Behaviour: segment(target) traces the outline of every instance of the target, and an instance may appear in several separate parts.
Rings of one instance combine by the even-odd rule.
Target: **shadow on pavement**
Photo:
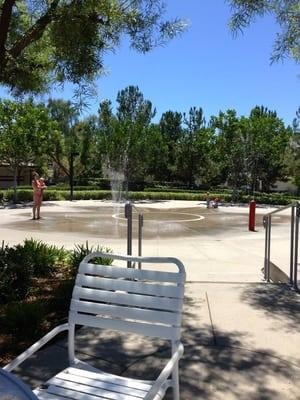
[[[210,325],[202,323],[194,313],[195,308],[202,304],[186,296],[182,340],[185,347],[185,353],[180,363],[181,400],[197,399],[216,400],[223,399],[246,400],[265,400],[300,399],[298,387],[300,376],[300,371],[298,367],[281,359],[275,352],[256,352],[243,348],[243,336],[240,332],[234,331],[224,334],[219,330],[217,340],[212,336],[212,329]],[[155,379],[169,358],[170,354],[169,344],[162,340],[146,339],[137,335],[83,328],[77,332],[77,357],[104,371],[144,379]],[[67,340],[64,338],[41,352],[23,365],[18,374],[31,386],[35,386],[49,378],[67,365]],[[266,284],[266,289],[246,290],[243,295],[257,307],[265,307],[267,311],[275,312],[276,306],[272,303]],[[278,311],[289,304],[285,298],[285,292],[278,288],[277,295],[279,299]],[[286,312],[290,319],[292,326],[296,327],[298,317],[294,319],[294,309]],[[166,396],[166,400],[172,400],[172,394],[170,390]]]
[[[282,284],[269,284],[265,285],[248,286],[242,293],[241,300],[256,309],[263,310],[266,314],[270,314],[274,318],[283,321],[283,323],[288,330],[292,330],[299,331],[300,321],[300,294],[292,290],[288,285]]]

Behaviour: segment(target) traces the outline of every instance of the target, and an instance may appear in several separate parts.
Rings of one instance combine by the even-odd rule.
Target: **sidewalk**
[[[291,291],[286,286],[261,284],[189,283],[186,288],[182,341],[185,347],[185,353],[180,363],[181,399],[231,400],[281,400],[286,399],[295,400],[300,399],[299,385],[300,379],[300,296]],[[77,343],[78,357],[105,371],[124,375],[143,378],[154,378],[169,356],[169,347],[165,342],[145,339],[135,335],[104,332],[100,336],[98,330],[84,328],[79,330]],[[39,353],[37,357],[33,357],[23,365],[18,374],[30,385],[37,385],[63,368],[67,366],[66,339],[62,339]],[[166,399],[172,400],[171,392]]]
[[[231,215],[235,216],[235,223],[228,231],[220,229],[213,235],[209,229],[201,231],[209,221],[209,213],[206,221],[173,224],[174,229],[180,227],[180,235],[167,236],[158,229],[154,236],[150,233],[143,241],[143,256],[176,256],[186,265],[187,279],[182,336],[185,352],[180,364],[181,400],[300,400],[300,296],[284,285],[264,284],[261,270],[264,259],[264,230],[261,224],[261,216],[266,210],[259,209],[257,219],[260,223],[256,232],[248,232],[247,227],[247,208],[232,207],[220,210],[226,223],[231,223]],[[168,345],[161,341],[148,340],[135,335],[98,332],[85,328],[78,331],[78,358],[106,371],[129,376],[153,379],[170,355]],[[106,236],[106,219],[102,217],[103,232],[86,235],[80,231],[54,232],[48,229],[53,220],[49,217],[42,221],[38,231],[31,229],[36,226],[24,217],[24,210],[1,210],[2,227],[0,226],[3,239],[13,244],[21,241],[26,237],[33,237],[70,248],[76,243],[88,240],[90,244],[100,244],[111,247],[116,253],[126,253],[126,237]],[[23,379],[33,387],[46,380],[67,365],[66,337],[44,349],[26,362],[18,372]],[[106,203],[92,202],[58,203],[52,202],[45,212],[71,213],[71,208],[83,213],[83,207],[107,207]],[[275,231],[273,250],[281,263],[288,259],[289,232],[286,228]],[[165,202],[158,204],[147,204],[147,208],[172,209],[199,207],[199,202]],[[26,228],[16,229],[22,223]],[[167,400],[173,397],[168,393]],[[195,211],[189,209],[191,216]],[[135,242],[133,251],[136,255]]]

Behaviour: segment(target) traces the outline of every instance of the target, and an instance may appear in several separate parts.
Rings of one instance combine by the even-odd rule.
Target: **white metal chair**
[[[65,400],[69,399],[90,400],[110,399],[115,400],[159,400],[163,398],[167,389],[172,386],[174,400],[179,400],[179,381],[178,362],[183,353],[183,346],[180,342],[181,317],[184,293],[185,273],[183,264],[177,258],[155,257],[140,257],[124,256],[101,253],[91,253],[81,262],[75,283],[70,307],[68,323],[58,326],[5,367],[6,371],[11,371],[60,332],[68,330],[69,367],[56,375],[34,391],[38,398],[42,400]],[[122,377],[102,372],[75,358],[74,340],[76,324],[91,327],[102,328],[134,333],[150,337],[162,338],[170,340],[172,344],[172,356],[155,381],[144,381]],[[111,265],[99,265],[88,262],[96,257],[105,257],[117,260],[157,264],[175,264],[178,268],[178,272],[165,272],[154,270],[140,270]]]

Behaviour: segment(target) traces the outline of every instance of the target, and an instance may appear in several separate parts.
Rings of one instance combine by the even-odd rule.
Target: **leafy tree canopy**
[[[70,101],[66,101],[58,99],[49,99],[47,106],[50,118],[56,122],[59,131],[54,131],[49,142],[48,151],[49,156],[54,163],[68,176],[70,176],[70,159],[71,153],[77,151],[78,143],[79,142],[76,127],[79,115],[77,110],[73,106]]]
[[[83,86],[92,81],[99,73],[103,72],[103,57],[105,52],[116,49],[123,34],[128,36],[132,47],[141,52],[147,52],[156,46],[163,44],[184,30],[187,25],[181,20],[164,20],[165,4],[163,0],[12,0],[0,0],[0,83],[7,86],[16,93],[29,92],[41,92],[47,89],[51,83],[69,81]]]
[[[144,96],[137,86],[129,86],[124,89],[118,92],[117,99],[118,106],[117,109],[117,116],[119,121],[126,121],[135,122],[147,125],[150,124],[151,120],[155,115],[156,111],[152,109],[152,103],[148,100],[144,100]]]
[[[40,169],[47,164],[47,153],[50,135],[54,135],[57,127],[55,122],[50,120],[46,107],[42,104],[36,104],[30,99],[23,103],[16,103],[10,100],[0,100],[0,158],[1,162],[5,162],[14,174],[14,189],[16,189],[17,180],[17,176],[24,166],[32,164],[39,166]]]
[[[102,132],[102,145],[105,150],[105,159],[102,164],[106,165],[108,171],[123,171],[126,181],[139,171],[144,169],[146,157],[142,157],[145,150],[145,144],[148,134],[148,129],[155,112],[152,108],[152,103],[144,98],[142,93],[137,86],[129,86],[118,92],[117,99],[117,106],[116,115],[113,114],[110,101],[105,101],[100,104],[99,115],[99,126]]]
[[[271,56],[271,61],[277,61],[286,56],[293,58],[298,64],[300,61],[300,4],[299,0],[229,0],[233,13],[230,23],[230,25],[234,32],[242,30],[246,27],[257,17],[269,14],[273,14],[282,31],[278,33],[275,40],[273,52]]]

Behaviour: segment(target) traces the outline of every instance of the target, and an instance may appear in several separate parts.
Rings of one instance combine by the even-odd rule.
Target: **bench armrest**
[[[144,400],[153,400],[163,385],[165,383],[172,372],[178,361],[182,356],[184,351],[184,348],[181,342],[176,343],[176,349],[171,358],[166,365],[154,383],[150,390],[147,394]]]
[[[7,371],[11,371],[14,369],[33,354],[37,351],[54,337],[61,332],[69,329],[69,325],[70,324],[66,323],[58,326],[52,330],[38,341],[31,346],[3,368],[3,369]]]

